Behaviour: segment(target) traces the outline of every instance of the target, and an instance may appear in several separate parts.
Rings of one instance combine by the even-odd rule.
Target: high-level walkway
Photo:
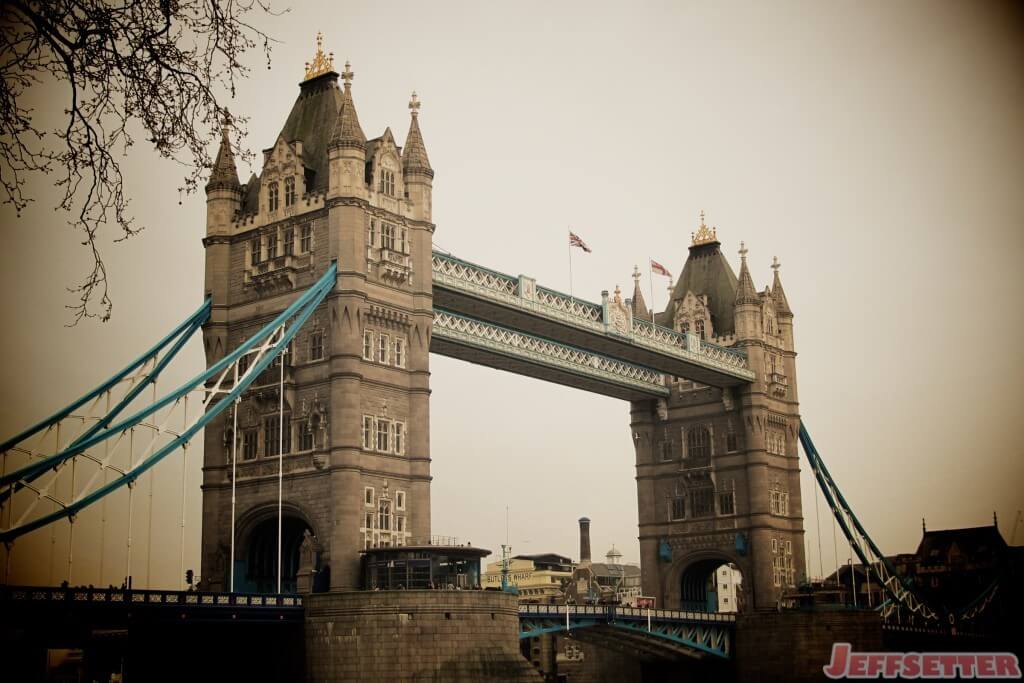
[[[435,251],[433,255],[433,290],[435,317],[431,347],[432,352],[625,399],[661,397],[668,393],[664,375],[684,377],[710,386],[727,387],[755,380],[743,350],[722,347],[702,340],[697,335],[680,333],[637,317],[616,315],[615,304],[606,298],[599,305],[538,285],[532,277],[508,275]]]

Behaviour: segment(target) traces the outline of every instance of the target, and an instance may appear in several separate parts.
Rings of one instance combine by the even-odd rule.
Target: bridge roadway
[[[591,606],[524,604],[519,606],[520,626],[520,640],[548,633],[567,633],[582,640],[623,652],[643,660],[705,658],[732,659],[736,616],[729,613],[690,612],[605,605]]]
[[[723,347],[701,340],[697,335],[680,333],[636,317],[617,315],[616,304],[605,297],[600,305],[539,286],[532,278],[505,274],[434,251],[432,262],[433,297],[436,316],[431,341],[431,352],[628,400],[666,396],[668,392],[663,375],[683,377],[709,386],[726,387],[754,381],[755,377],[742,350]]]

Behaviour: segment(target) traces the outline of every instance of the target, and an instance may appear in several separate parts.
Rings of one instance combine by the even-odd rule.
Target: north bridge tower
[[[429,536],[429,339],[431,327],[432,171],[418,123],[419,101],[413,92],[409,129],[401,148],[388,127],[379,137],[367,140],[357,114],[352,91],[353,74],[347,62],[340,76],[333,68],[333,55],[324,55],[319,36],[316,57],[307,67],[297,98],[277,138],[263,153],[262,171],[240,184],[226,127],[207,191],[206,289],[213,302],[212,318],[203,331],[208,365],[214,363],[272,319],[336,262],[336,285],[284,354],[283,392],[279,392],[281,367],[277,360],[242,396],[237,406],[237,434],[230,409],[206,429],[203,477],[202,578],[207,588],[225,589],[230,575],[232,451],[236,452],[235,590],[272,591],[276,588],[278,467],[279,444],[283,443],[283,590],[303,589],[313,576],[300,570],[300,547],[309,532],[304,555],[312,557],[320,590],[358,587],[359,551],[371,545],[398,545]]]

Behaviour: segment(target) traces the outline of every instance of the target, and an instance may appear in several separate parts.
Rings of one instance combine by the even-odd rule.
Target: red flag
[[[663,266],[657,262],[652,259],[650,262],[650,266],[652,271],[667,277],[671,279],[672,277],[671,273]]]
[[[589,253],[592,251],[584,242],[579,236],[574,233],[570,231],[569,234],[569,242],[571,246],[575,246],[581,248],[584,252]]]

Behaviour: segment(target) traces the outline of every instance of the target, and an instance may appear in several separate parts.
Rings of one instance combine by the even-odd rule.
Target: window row
[[[274,212],[278,210],[280,197],[279,188],[279,183],[275,181],[268,184],[267,196],[268,198],[268,212]],[[285,206],[289,207],[295,204],[297,196],[296,191],[295,177],[288,177],[284,179],[284,196]]]
[[[376,333],[371,330],[365,330],[363,341],[363,359],[369,361],[401,368],[406,367],[406,352],[407,344],[404,336],[393,336],[382,333]]]
[[[378,416],[364,415],[362,427],[362,449],[386,453],[401,455],[405,454],[405,423]]]
[[[669,519],[673,521],[721,515],[735,515],[735,494],[733,490],[720,490],[716,492],[712,487],[699,489],[694,489],[682,495],[677,495],[670,500]]]
[[[272,231],[263,236],[257,236],[252,238],[249,245],[250,257],[250,263],[253,267],[265,261],[275,259],[280,256],[296,254],[295,248],[296,232],[294,227],[288,227],[283,229]],[[312,224],[308,223],[299,227],[299,253],[308,253],[312,251]]]
[[[771,542],[772,544],[772,563],[773,585],[777,587],[788,586],[795,586],[795,572],[792,554],[792,543],[789,539],[784,542],[780,539],[773,538]]]
[[[370,219],[367,229],[367,246],[371,248],[381,247],[392,251],[409,254],[411,245],[409,239],[408,230],[405,226],[397,225],[387,222]]]
[[[375,504],[375,488],[368,486],[364,488],[364,505],[372,508]],[[406,499],[404,491],[396,491],[395,496],[395,505],[397,510],[402,511],[406,510]],[[380,501],[390,500],[388,499],[386,492],[380,496]]]
[[[701,426],[683,430],[683,442],[685,446],[682,455],[684,467],[710,467],[710,460],[714,452],[712,434],[708,428]],[[661,444],[661,461],[669,461],[673,459],[675,443],[668,436],[667,430],[666,437]],[[726,435],[725,451],[729,453],[737,452],[739,448],[739,436],[730,428]]]
[[[784,432],[772,430],[766,432],[766,449],[769,454],[782,455],[786,455],[786,437]]]
[[[284,454],[314,450],[318,446],[317,431],[316,425],[311,425],[309,420],[303,419],[292,421],[290,415],[285,414],[282,428],[282,424],[278,414],[265,417],[261,426],[241,429],[237,445],[243,461],[255,459],[259,457],[270,457],[280,455],[282,446]]]

